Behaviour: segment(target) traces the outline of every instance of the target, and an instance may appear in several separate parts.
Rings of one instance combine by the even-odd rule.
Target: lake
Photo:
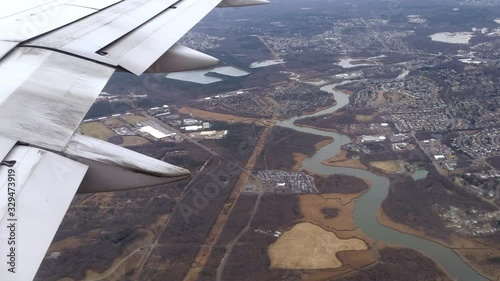
[[[425,179],[427,176],[429,172],[427,170],[423,169],[419,169],[417,170],[412,174],[412,178],[415,180]]]
[[[447,43],[452,44],[469,44],[470,38],[471,40],[474,36],[472,32],[457,32],[453,33],[449,32],[443,32],[439,33],[436,33],[432,35],[430,35],[432,41]]]
[[[214,72],[223,75],[233,77],[239,77],[248,75],[250,73],[243,70],[230,66],[222,66],[208,69],[188,71],[181,72],[169,73],[166,78],[201,84],[209,84],[222,81],[223,79],[216,77],[207,76],[206,74],[210,72]]]

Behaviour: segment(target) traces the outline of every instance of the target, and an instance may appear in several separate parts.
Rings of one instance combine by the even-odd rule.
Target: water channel
[[[345,106],[349,103],[349,96],[335,89],[338,84],[333,84],[322,87],[321,90],[328,92],[334,95],[337,104],[334,106],[316,113],[292,118],[281,122],[277,125],[292,129],[300,132],[333,138],[335,141],[319,150],[317,153],[310,158],[305,159],[303,163],[303,169],[318,174],[327,175],[340,174],[349,175],[369,180],[373,185],[363,196],[356,200],[356,205],[353,216],[356,226],[373,239],[401,245],[421,251],[438,263],[456,280],[463,281],[488,281],[461,259],[454,251],[435,242],[397,231],[379,224],[376,215],[381,204],[388,194],[389,190],[389,182],[387,178],[372,173],[368,171],[358,169],[331,167],[321,163],[339,153],[342,146],[351,142],[350,137],[338,133],[311,128],[295,126],[294,122],[298,120],[310,117],[323,115],[332,113]]]

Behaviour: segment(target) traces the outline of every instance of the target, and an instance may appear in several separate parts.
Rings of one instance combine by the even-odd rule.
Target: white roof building
[[[150,126],[143,126],[145,127],[141,127],[140,130],[142,132],[147,133],[157,139],[161,139],[167,137],[177,135],[174,133],[168,134],[168,135]]]

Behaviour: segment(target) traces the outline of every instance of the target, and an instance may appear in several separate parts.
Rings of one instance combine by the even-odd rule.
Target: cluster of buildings
[[[493,129],[485,129],[475,133],[467,133],[461,132],[459,136],[452,141],[452,147],[458,151],[464,154],[473,159],[489,157],[493,156],[500,155],[500,129],[495,128]]]
[[[235,114],[239,116],[258,117],[269,117],[276,115],[287,117],[306,112],[310,109],[322,108],[332,104],[333,100],[331,95],[322,91],[316,86],[295,83],[291,83],[285,86],[272,86],[266,89],[248,90],[228,93],[206,98],[201,101],[202,108],[212,111],[224,113]]]
[[[500,1],[498,0],[462,0],[458,3],[462,6],[466,6],[485,7],[489,7],[500,6]]]
[[[233,113],[238,112],[241,117],[241,115],[248,116],[259,116],[270,117],[274,112],[274,104],[268,100],[266,100],[263,93],[245,92],[245,94],[231,95],[219,95],[205,99],[202,103],[202,107],[213,111],[222,112]]]
[[[183,118],[182,123],[184,126],[180,127],[180,129],[186,132],[190,132],[203,130],[210,129],[211,125],[209,122],[203,122],[203,121],[192,118],[187,118],[189,119],[184,119]],[[174,124],[178,124],[178,122],[177,122]]]
[[[265,192],[282,193],[295,193],[299,194],[306,193],[317,193],[318,191],[314,183],[314,178],[311,176],[301,172],[296,172],[276,170],[266,170],[257,172],[257,177],[261,182]]]
[[[214,36],[199,32],[191,31],[184,35],[179,42],[181,44],[188,47],[196,50],[203,51],[219,47],[221,42],[225,39],[224,37]]]
[[[138,111],[136,116],[133,112],[129,112],[122,114],[114,114],[111,116],[84,120],[84,123],[99,123],[100,127],[104,126],[115,133],[116,135],[124,137],[129,136],[143,136],[150,140],[159,140],[169,142],[177,142],[182,140],[182,137],[177,134],[172,128],[164,125],[167,124],[189,134],[188,136],[195,139],[223,139],[229,131],[225,130],[220,131],[210,130],[212,126],[209,122],[207,122],[193,118],[188,118],[182,119],[178,114],[172,114],[169,105],[162,105],[164,106],[150,108],[142,111]]]
[[[447,106],[440,98],[438,94],[440,87],[433,81],[427,78],[420,76],[401,77],[395,79],[377,80],[369,79],[358,84],[362,89],[356,95],[352,107],[359,108],[372,108],[377,109],[380,113],[385,115],[386,120],[391,121],[399,132],[422,131],[442,131],[450,128],[452,121],[447,111]]]
[[[403,39],[414,33],[412,30],[397,27],[393,30],[381,30],[380,26],[387,26],[387,21],[381,18],[375,17],[362,18],[358,17],[343,19],[331,18],[331,29],[327,30],[320,34],[316,34],[311,36],[301,36],[296,33],[289,36],[275,36],[265,39],[277,54],[284,55],[299,54],[305,52],[319,52],[329,54],[350,53],[354,53],[360,50],[372,48],[375,46],[398,49],[402,51],[409,50],[407,45]],[[325,20],[324,16],[310,16],[308,19],[310,25],[314,27],[314,22],[323,23]],[[368,27],[365,29],[360,29],[356,32],[351,31],[360,26]]]
[[[434,161],[443,165],[449,170],[451,171],[455,169],[457,165],[457,157],[452,149],[438,140],[430,138],[430,139],[421,141],[420,144],[427,154],[432,157]]]
[[[278,238],[282,235],[282,233],[278,231],[269,230],[265,230],[257,228],[257,229],[254,230],[254,232],[262,234],[268,236]]]
[[[162,140],[167,138],[171,139],[175,139],[175,138],[177,134],[165,128],[156,122],[152,120],[148,120],[137,124],[139,126],[141,126],[139,130],[142,134],[147,134],[152,137],[158,140]]]
[[[465,235],[478,236],[490,235],[500,231],[500,211],[493,212],[479,211],[475,209],[467,209],[463,210],[453,206],[446,207],[442,206],[438,208],[441,218],[447,223],[447,227],[452,228],[458,232],[465,234]]]
[[[408,142],[412,137],[410,134],[403,134],[399,133],[401,134],[394,134],[391,136],[389,138],[393,150],[396,151],[408,151],[416,149],[415,145]]]
[[[363,143],[378,142],[382,142],[386,140],[386,137],[382,135],[363,135],[362,137],[361,135],[360,142]]]
[[[388,117],[394,124],[396,128],[399,132],[422,131],[443,131],[449,128],[451,124],[451,120],[447,115],[444,109],[429,112],[424,110],[420,112],[408,113],[392,114]]]
[[[211,131],[205,131],[190,133],[186,134],[191,138],[196,139],[209,139],[213,140],[222,139],[228,134],[228,130],[224,130],[218,131],[213,130]]]

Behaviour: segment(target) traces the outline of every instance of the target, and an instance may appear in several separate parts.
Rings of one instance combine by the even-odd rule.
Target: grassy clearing
[[[292,269],[326,269],[339,268],[343,266],[342,262],[337,257],[337,253],[347,251],[357,251],[369,249],[367,245],[363,240],[355,238],[351,239],[339,239],[335,233],[327,231],[311,223],[301,223],[296,225],[290,230],[286,232],[273,244],[269,247],[268,251],[271,261],[271,268]]]
[[[85,123],[80,126],[80,130],[82,134],[96,138],[107,141],[108,140],[112,137],[116,136],[116,134],[110,129],[103,124],[99,122],[93,122],[89,123]]]

